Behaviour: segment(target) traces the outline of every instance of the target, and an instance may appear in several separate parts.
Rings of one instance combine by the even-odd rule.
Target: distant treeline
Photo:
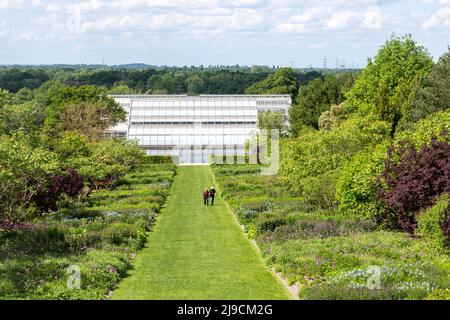
[[[133,65],[110,67],[98,65],[12,66],[0,67],[0,87],[14,93],[23,88],[36,89],[49,80],[55,80],[72,86],[93,85],[106,87],[112,93],[120,94],[135,93],[162,94],[238,94],[245,93],[247,88],[263,80],[281,68],[262,66],[244,67],[240,66],[176,67],[160,67],[137,64]],[[324,73],[335,73],[343,71],[304,69],[293,69],[293,74],[297,82],[298,87],[314,79],[323,77]]]

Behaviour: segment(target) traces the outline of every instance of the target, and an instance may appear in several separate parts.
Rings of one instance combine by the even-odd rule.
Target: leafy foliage
[[[344,108],[343,103],[339,105],[333,105],[331,106],[329,111],[326,111],[321,114],[318,120],[318,126],[320,130],[324,130],[327,131],[338,125],[344,120],[345,120],[347,116]]]
[[[324,79],[316,78],[307,84],[300,87],[296,101],[290,110],[291,128],[293,134],[297,136],[302,125],[313,127],[319,129],[318,120],[322,113],[330,109],[330,106],[334,104],[341,104],[344,100],[344,91],[350,87],[354,80],[354,74],[347,74],[336,76],[329,74]]]
[[[46,116],[44,132],[50,136],[58,136],[62,131],[69,130],[67,131],[77,130],[87,135],[92,138],[96,138],[101,130],[107,127],[125,119],[125,112],[122,107],[106,95],[106,91],[101,88],[93,86],[70,87],[54,82],[48,82],[38,90],[36,97],[37,101],[44,108]]]
[[[12,99],[12,94],[7,90],[0,88],[0,108],[10,103]]]
[[[3,88],[11,92],[16,92],[23,88],[27,88],[32,89],[38,88],[41,84],[49,80],[49,77],[45,70],[39,69],[24,70],[14,69],[9,70],[3,70],[0,74],[0,88]]]
[[[73,131],[80,132],[91,140],[97,140],[104,134],[105,130],[109,128],[117,122],[117,119],[111,116],[107,106],[103,103],[99,102],[82,102],[84,103],[72,104],[67,105],[58,115],[58,123],[55,128],[58,132]]]
[[[263,129],[276,129],[280,130],[280,135],[284,137],[287,133],[287,127],[286,120],[287,122],[286,116],[284,112],[270,111],[263,111],[265,112],[260,112],[258,115],[258,128]]]
[[[27,223],[0,223],[0,298],[5,299],[103,299],[131,267],[131,263],[136,251],[142,248],[147,239],[146,235],[153,225],[155,214],[163,204],[165,197],[155,197],[154,194],[167,194],[176,168],[172,163],[163,165],[145,165],[129,174],[135,177],[134,183],[109,191],[103,190],[92,194],[92,206],[88,203],[81,203],[44,216]],[[68,288],[66,283],[68,275],[66,268],[72,265],[80,266],[81,286],[78,290]],[[114,205],[120,201],[123,208],[135,203],[136,197],[143,200],[144,205],[127,211],[124,209],[116,211]],[[157,182],[164,179],[165,184]],[[150,206],[156,210],[149,210]]]
[[[420,213],[417,218],[418,224],[416,234],[417,235],[430,241],[437,249],[441,249],[445,246],[450,245],[449,221],[450,211],[450,202],[448,194],[443,194],[432,207]]]
[[[131,169],[137,166],[144,159],[145,153],[142,149],[140,149],[136,142],[127,140],[120,139],[118,140],[103,140],[90,145],[91,152],[88,157],[72,158],[67,162],[74,167],[79,173],[84,176],[91,186],[97,190],[102,187],[111,188],[118,180],[121,176]]]
[[[350,106],[364,113],[371,112],[375,114],[382,120],[390,122],[394,128],[409,108],[409,105],[412,100],[414,91],[412,88],[418,81],[419,83],[434,65],[426,49],[416,44],[410,35],[400,38],[393,36],[379,50],[373,61],[369,58],[368,65],[362,72],[356,81],[354,85],[347,94],[348,102]]]
[[[389,130],[389,126],[385,122],[379,121],[372,117],[353,117],[343,122],[339,127],[329,131],[315,131],[304,134],[298,138],[289,140],[282,143],[282,148],[281,152],[283,156],[281,163],[280,172],[281,179],[285,182],[294,193],[300,193],[303,189],[305,178],[318,176],[332,170],[339,168],[347,161],[361,150],[371,145],[375,145],[381,142],[387,137]]]
[[[397,132],[394,141],[396,145],[400,144],[405,140],[410,142],[415,149],[419,149],[425,144],[429,144],[432,138],[439,140],[445,140],[450,138],[450,109],[445,110],[437,112],[431,115],[426,118],[419,121],[412,126],[409,130],[401,131]]]
[[[72,199],[76,198],[81,192],[84,186],[84,177],[80,175],[77,171],[70,167],[64,174],[54,175],[48,179],[48,186],[41,186],[32,199],[40,213],[44,212],[55,211],[58,209],[57,202],[64,195]]]
[[[395,212],[398,222],[403,229],[408,232],[413,233],[417,226],[417,215],[420,210],[431,206],[439,195],[450,190],[450,144],[445,141],[440,141],[432,140],[430,145],[424,145],[419,151],[407,144],[397,147],[391,146],[388,151],[388,157],[385,162],[384,169],[378,181],[377,194],[378,199]]]
[[[376,193],[376,185],[377,177],[383,172],[389,144],[399,147],[404,145],[405,141],[412,145],[418,151],[424,144],[429,144],[432,138],[435,137],[439,140],[444,140],[449,138],[448,134],[441,135],[440,133],[448,132],[450,120],[448,112],[439,112],[416,123],[410,130],[397,132],[393,141],[388,141],[373,148],[368,148],[354,156],[349,163],[342,168],[338,184],[336,197],[339,202],[339,209],[342,214],[349,214],[363,216],[373,219],[384,226],[389,227],[397,226],[397,220],[393,211],[391,210],[386,211],[384,206],[377,200]]]
[[[428,75],[424,78],[424,84],[417,89],[412,102],[406,113],[404,118],[400,124],[400,128],[405,129],[411,127],[412,124],[425,117],[436,112],[447,109],[450,105],[450,48],[439,60],[433,67]]]
[[[55,174],[60,171],[60,164],[55,153],[51,152],[40,147],[34,148],[23,138],[0,136],[0,220],[19,220],[29,216],[34,213],[35,209],[32,203],[32,199],[37,193],[46,183],[49,175]]]
[[[343,166],[336,188],[336,198],[339,204],[339,212],[344,215],[353,215],[372,219],[375,221],[380,222],[384,210],[376,198],[376,190],[375,185],[377,177],[380,175],[384,168],[384,163],[385,162],[388,143],[383,143],[376,146],[366,148],[353,157],[347,164]]]
[[[293,72],[291,68],[279,68],[275,73],[270,75],[265,79],[259,82],[254,84],[246,89],[244,93],[251,94],[289,94],[293,98],[297,95],[298,86],[297,81]]]
[[[36,104],[32,102],[28,102],[20,105],[6,105],[2,108],[0,108],[0,134],[11,135],[20,132],[29,136],[35,135],[42,125],[43,121],[43,117],[42,113],[40,109]]]

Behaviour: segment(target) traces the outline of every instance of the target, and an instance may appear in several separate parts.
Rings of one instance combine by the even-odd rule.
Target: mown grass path
[[[168,199],[149,237],[146,248],[139,252],[134,262],[134,270],[119,285],[112,295],[112,299],[290,299],[289,293],[274,275],[268,270],[256,249],[245,236],[226,203],[218,196],[213,207],[203,205],[201,195],[202,190],[213,185],[213,178],[208,166],[180,166]]]

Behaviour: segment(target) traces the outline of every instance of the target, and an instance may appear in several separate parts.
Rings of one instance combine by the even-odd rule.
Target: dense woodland
[[[110,245],[120,244],[122,249],[129,242],[140,248],[145,228],[132,231],[125,221],[113,221],[106,231],[92,229],[76,238],[77,230],[50,221],[47,217],[90,217],[83,209],[100,194],[138,182],[142,163],[150,161],[134,142],[104,137],[104,130],[125,118],[124,112],[107,94],[141,93],[158,94],[282,93],[291,95],[293,103],[289,116],[290,125],[287,129],[280,114],[268,114],[260,119],[260,127],[281,128],[284,132],[281,144],[281,166],[274,189],[263,191],[256,177],[244,177],[249,181],[241,182],[226,168],[215,169],[226,195],[227,187],[254,185],[250,191],[230,193],[229,197],[250,237],[256,238],[265,251],[265,257],[292,282],[299,282],[308,290],[310,298],[449,298],[450,200],[450,49],[434,62],[425,48],[419,45],[410,36],[393,37],[386,41],[364,69],[357,72],[323,72],[264,67],[244,68],[153,68],[136,69],[114,68],[0,68],[0,149],[0,259],[11,261],[27,249],[17,244],[21,240],[43,244],[39,256],[48,243],[55,244],[55,250],[78,250],[98,244],[106,252]],[[347,273],[357,267],[362,268],[371,263],[387,263],[398,243],[403,256],[394,258],[400,269],[411,262],[418,273],[429,272],[430,286],[398,289],[419,279],[405,271],[394,282],[398,287],[385,288],[378,296],[372,292],[367,295],[330,288],[336,280],[341,287],[357,281]],[[362,235],[360,240],[381,255],[373,258],[343,256],[341,261],[331,261],[334,254],[340,250],[332,238],[362,231],[378,232]],[[33,262],[7,262],[3,261],[0,271],[8,275],[0,285],[0,296],[25,297],[34,285],[21,282],[13,275],[33,266]],[[156,198],[140,200],[162,204],[171,181],[170,168],[165,168],[161,180],[153,180]],[[284,196],[293,198],[302,206],[293,214],[291,208],[270,204]],[[48,286],[45,293],[33,291],[34,296],[74,298],[66,291],[55,293]],[[99,293],[118,279],[109,279],[94,295],[90,290],[86,297],[102,297]],[[346,246],[352,246],[353,238],[342,238]],[[131,222],[141,225],[144,218],[140,216]],[[101,258],[93,256],[88,259],[109,259],[104,251]],[[270,199],[258,199],[266,191]],[[254,199],[243,199],[255,191]],[[311,260],[300,260],[312,252]],[[314,240],[331,238],[320,244]],[[128,178],[133,171],[137,178]],[[73,227],[82,228],[84,222]]]
[[[21,66],[0,67],[0,87],[13,93],[20,91],[25,95],[31,90],[36,89],[49,80],[57,81],[72,86],[93,85],[103,87],[110,93],[123,94],[127,93],[154,94],[187,94],[191,95],[202,94],[243,94],[247,88],[256,83],[263,80],[269,75],[275,72],[280,68],[263,66],[245,67],[231,67],[221,66],[204,68],[200,67],[156,67],[128,68],[124,66],[111,67],[101,66],[31,66],[27,67]],[[293,74],[298,86],[323,75],[319,70],[307,70],[294,69]],[[324,70],[328,72],[348,72],[344,71]]]

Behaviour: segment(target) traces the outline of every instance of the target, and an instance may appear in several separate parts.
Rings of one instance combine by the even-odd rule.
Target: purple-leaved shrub
[[[388,151],[388,155],[383,172],[377,179],[377,197],[384,205],[395,213],[399,226],[404,230],[412,234],[417,226],[417,214],[420,210],[432,206],[439,195],[450,191],[450,145],[448,141],[438,141],[433,138],[429,145],[424,145],[421,149],[417,150],[410,144],[406,142],[397,146],[391,146]]]
[[[49,186],[46,188],[40,188],[36,194],[33,199],[36,205],[40,212],[43,212],[51,210],[57,210],[57,202],[61,197],[64,194],[71,198],[74,198],[79,195],[83,188],[84,184],[84,177],[78,173],[75,169],[69,168],[64,174],[54,175],[50,177],[49,182]]]

